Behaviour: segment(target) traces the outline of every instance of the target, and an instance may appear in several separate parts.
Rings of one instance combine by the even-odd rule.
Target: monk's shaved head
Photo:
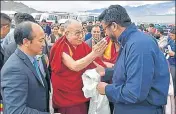
[[[74,46],[80,45],[84,40],[84,34],[83,30],[82,23],[78,21],[73,19],[69,19],[69,20],[65,22],[65,35],[68,41]]]
[[[67,32],[68,31],[72,30],[70,31],[75,30],[76,30],[77,26],[78,28],[82,27],[81,22],[77,21],[79,20],[70,19],[66,21],[64,25]]]

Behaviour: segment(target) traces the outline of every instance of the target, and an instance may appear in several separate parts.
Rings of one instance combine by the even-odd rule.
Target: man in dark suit
[[[43,61],[39,64],[45,68],[41,68],[44,69],[46,77],[48,84],[50,81],[50,71],[49,67],[44,67],[47,66],[48,66],[45,60],[45,57],[49,57],[49,51],[48,46],[46,40],[45,43],[45,48],[43,50],[43,54],[47,56],[41,56],[43,57],[38,59],[43,59]],[[17,47],[17,45],[15,41],[13,40],[12,42],[6,45],[3,45],[4,49],[4,62],[6,62],[10,56],[14,53]],[[23,22],[28,21],[34,22],[36,23],[35,19],[32,17],[33,16],[27,13],[17,13],[15,16],[15,22],[16,26]],[[9,39],[14,39],[14,32],[12,32],[9,34],[7,35],[11,38]],[[49,86],[50,88],[50,83]]]
[[[40,68],[39,64],[37,60],[36,55],[41,55],[45,44],[44,40],[45,38],[45,34],[42,28],[38,24],[31,22],[27,21],[21,23],[15,28],[14,35],[15,42],[17,43],[18,47],[15,51],[6,62],[3,67],[1,71],[1,83],[2,87],[1,89],[3,98],[4,108],[4,114],[23,114],[21,113],[28,114],[49,114],[49,89],[48,84]]]
[[[10,30],[11,18],[7,15],[3,13],[0,14],[1,16],[1,29],[0,36],[1,34],[0,39],[0,72],[1,70],[1,69],[4,64],[4,54],[5,52],[2,46],[2,41],[9,32]],[[1,93],[0,91],[0,112],[2,109],[2,103],[1,105],[2,101],[1,103],[2,98]]]

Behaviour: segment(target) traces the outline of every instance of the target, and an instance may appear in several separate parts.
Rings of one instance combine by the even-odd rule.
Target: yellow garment
[[[104,53],[103,57],[109,60],[111,59],[111,50],[112,44],[113,44],[111,40],[109,41],[111,42],[109,42],[107,47]]]
[[[69,45],[66,43],[69,49],[69,52],[72,58],[73,53]]]

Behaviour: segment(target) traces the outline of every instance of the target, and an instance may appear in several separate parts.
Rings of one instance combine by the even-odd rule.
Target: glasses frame
[[[85,33],[84,30],[84,29],[81,31],[73,32],[67,31],[68,33],[71,32],[69,33],[76,35],[74,36],[81,37],[79,36],[83,37]],[[81,33],[78,33],[79,32]]]
[[[110,23],[104,27],[103,31],[105,32],[108,27],[112,25],[113,22]]]

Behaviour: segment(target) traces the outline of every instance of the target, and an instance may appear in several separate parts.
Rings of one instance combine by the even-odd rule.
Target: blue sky
[[[153,4],[158,3],[167,2],[169,1],[18,1],[16,2],[21,2],[28,6],[33,8],[37,10],[44,11],[57,11],[64,12],[62,11],[69,12],[82,11],[101,8],[107,7],[113,4],[119,4],[123,6],[129,5],[130,6],[136,6],[148,4]]]

